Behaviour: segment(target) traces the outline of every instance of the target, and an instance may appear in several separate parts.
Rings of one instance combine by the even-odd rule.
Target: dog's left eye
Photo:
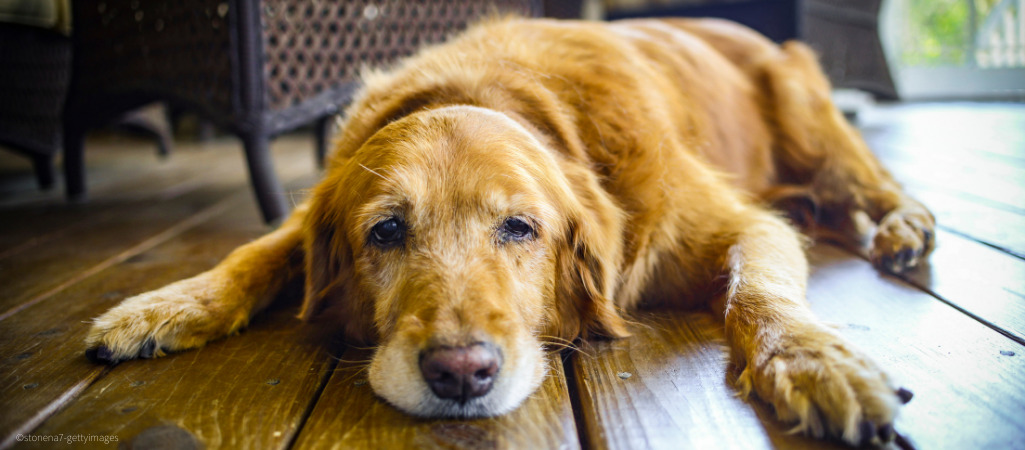
[[[521,241],[535,238],[535,231],[533,227],[523,219],[513,217],[505,220],[505,221],[499,231],[499,237],[503,242],[516,241]]]
[[[388,247],[397,245],[401,243],[405,237],[405,226],[403,222],[396,218],[390,218],[375,225],[372,229],[370,239],[372,243],[380,247]]]

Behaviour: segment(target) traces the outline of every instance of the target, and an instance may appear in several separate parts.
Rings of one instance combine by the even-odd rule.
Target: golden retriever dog
[[[892,440],[894,418],[911,393],[897,388],[871,359],[813,316],[806,302],[807,265],[803,238],[783,213],[806,225],[865,240],[875,266],[895,273],[914,267],[932,250],[934,218],[922,205],[905,195],[830,100],[830,88],[809,48],[795,41],[778,46],[739,24],[710,20],[648,20],[596,23],[512,18],[481,23],[443,45],[427,49],[389,71],[365,76],[365,86],[348,110],[324,179],[277,230],[236,250],[212,270],[127,300],[95,320],[87,340],[90,358],[110,362],[186,350],[239,331],[294,276],[306,276],[301,319],[327,319],[351,340],[376,344],[368,378],[376,394],[400,410],[424,417],[482,417],[510,412],[538,387],[545,374],[542,340],[629,336],[622,312],[643,304],[710,308],[723,318],[738,390],[770,402],[781,419],[814,436],[834,435],[852,444]],[[864,232],[851,225],[859,214],[878,224]]]

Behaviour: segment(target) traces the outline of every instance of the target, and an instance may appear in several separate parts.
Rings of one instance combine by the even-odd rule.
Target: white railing
[[[1025,67],[1025,13],[1025,0],[1002,0],[993,7],[974,34],[974,62],[981,68],[1000,68]],[[974,16],[974,1],[968,0],[971,10]]]

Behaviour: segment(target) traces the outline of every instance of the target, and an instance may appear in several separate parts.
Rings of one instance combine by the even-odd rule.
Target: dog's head
[[[500,415],[515,408],[538,387],[546,371],[542,347],[546,340],[572,339],[581,335],[625,336],[624,324],[611,301],[621,256],[622,216],[592,173],[550,151],[527,127],[503,114],[478,107],[458,106],[418,112],[382,127],[348,159],[337,162],[314,191],[306,221],[306,296],[301,315],[306,318],[319,315],[338,324],[349,338],[379,344],[369,368],[369,380],[376,393],[395,406],[413,415],[433,417],[474,417]]]

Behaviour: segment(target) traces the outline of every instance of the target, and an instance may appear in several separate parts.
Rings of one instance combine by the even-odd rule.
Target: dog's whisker
[[[577,346],[570,344],[555,342],[546,342],[542,344],[544,347],[549,348],[557,352],[568,349],[575,350],[573,351],[579,350]]]
[[[356,370],[341,370],[337,367],[334,372],[344,371],[351,372],[351,374],[345,377],[342,381],[342,383],[348,383],[354,380],[359,380],[362,376],[365,380],[367,371],[366,367],[359,368],[350,368]]]
[[[350,349],[364,351],[375,351],[379,348],[376,345],[372,346],[357,346],[349,344],[348,347]]]
[[[572,340],[556,336],[548,335],[540,335],[539,338],[545,340],[562,342],[570,344],[571,344],[575,341]]]
[[[556,343],[547,343],[543,346],[549,349],[546,351],[549,353],[558,353],[568,349],[576,351],[579,349],[576,347],[571,345]]]
[[[345,360],[339,357],[332,356],[332,358],[341,363],[349,364],[354,365],[369,365],[372,360],[368,359],[364,360]]]
[[[392,184],[392,180],[391,180],[374,170],[367,167],[361,163],[358,165],[365,170],[378,177]]]
[[[586,356],[591,357],[590,353],[582,349],[572,341],[562,338],[554,336],[538,336],[542,340],[542,344],[547,347],[554,347],[549,353],[559,353],[567,350],[571,350],[574,352],[578,352]]]

